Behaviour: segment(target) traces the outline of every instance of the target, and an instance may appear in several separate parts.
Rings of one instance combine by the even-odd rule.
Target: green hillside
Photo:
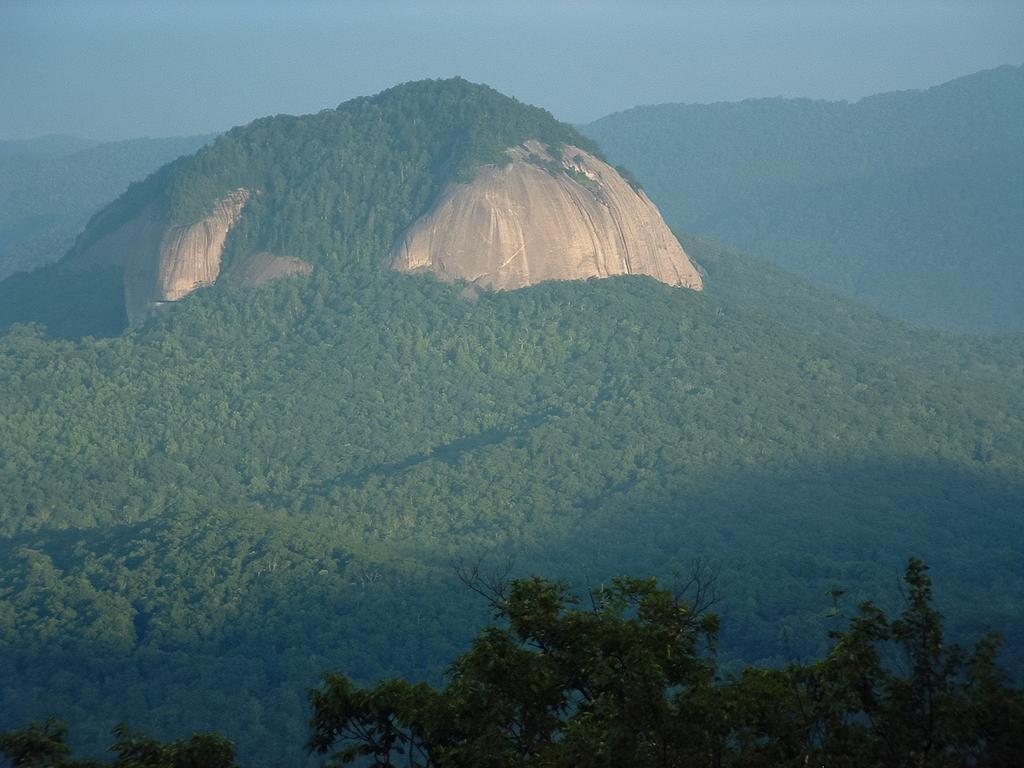
[[[505,149],[533,137],[550,144],[570,143],[597,152],[590,141],[543,110],[526,106],[489,88],[457,79],[401,85],[369,98],[360,98],[314,115],[269,117],[231,130],[194,155],[178,159],[136,184],[91,219],[62,263],[0,283],[0,330],[16,323],[43,323],[52,335],[72,338],[117,335],[128,322],[116,296],[122,291],[122,276],[113,270],[78,270],[74,264],[74,255],[152,203],[165,208],[172,222],[192,223],[208,213],[216,200],[240,186],[255,192],[224,250],[224,267],[257,251],[300,257],[324,271],[376,270],[400,233],[422,214],[444,186],[453,180],[464,179],[481,163],[506,163]],[[89,281],[89,290],[81,290],[83,280]]]
[[[883,94],[852,103],[779,98],[704,105],[666,105],[637,108],[603,118],[583,128],[614,160],[630,166],[672,226],[722,238],[848,296],[866,302],[896,316],[934,327],[992,332],[1024,330],[1024,146],[1019,133],[1024,120],[1024,67],[1001,67],[926,90]]]
[[[0,141],[0,280],[18,271],[27,271],[59,259],[73,243],[75,237],[93,214],[121,193],[130,182],[142,178],[175,157],[192,153],[211,140],[212,136],[132,140],[100,143],[64,136],[47,136],[31,140]]]
[[[158,199],[168,207],[172,222],[191,223],[206,215],[216,201],[232,190],[243,186],[256,193],[244,220],[244,230],[234,237],[235,254],[253,246],[328,263],[343,258],[351,265],[352,255],[373,246],[389,247],[404,227],[422,212],[442,185],[454,179],[465,178],[480,163],[506,163],[505,149],[534,137],[546,143],[575,142],[592,149],[591,142],[544,110],[526,106],[489,88],[458,79],[405,84],[313,115],[268,117],[230,131],[204,149],[165,168],[129,191],[90,222],[76,244],[82,249],[151,200]]]
[[[684,238],[686,250],[707,270],[706,291],[697,294],[638,277],[539,286],[470,300],[429,276],[392,274],[383,265],[393,237],[421,212],[444,182],[527,137],[578,139],[546,113],[458,80],[410,84],[306,118],[269,118],[235,131],[135,188],[91,227],[151,194],[185,210],[240,182],[243,168],[264,192],[232,233],[227,249],[237,256],[254,244],[314,260],[316,271],[254,291],[218,286],[198,292],[139,329],[106,338],[53,339],[38,326],[15,326],[0,342],[0,729],[52,714],[66,718],[81,749],[101,751],[119,719],[167,738],[213,729],[237,741],[245,765],[302,764],[308,712],[304,693],[326,669],[342,669],[363,684],[387,675],[434,681],[487,619],[488,607],[457,583],[451,564],[482,559],[489,568],[514,558],[514,575],[538,573],[596,585],[620,573],[671,580],[701,557],[718,567],[725,668],[821,655],[831,588],[900,608],[896,580],[910,554],[931,564],[951,636],[971,641],[990,626],[1008,634],[1005,664],[1024,667],[1024,574],[1019,516],[1024,500],[1024,339],[974,338],[910,329],[710,240]]]

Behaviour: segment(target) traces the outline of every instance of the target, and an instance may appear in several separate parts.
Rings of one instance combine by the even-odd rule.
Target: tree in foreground
[[[749,668],[730,680],[717,679],[714,652],[718,620],[707,612],[715,596],[699,570],[687,589],[674,592],[659,587],[653,579],[620,579],[578,597],[564,584],[541,579],[484,582],[475,571],[464,580],[488,598],[501,625],[484,629],[469,650],[453,663],[442,688],[393,679],[362,689],[342,675],[328,675],[312,693],[310,752],[326,755],[328,765],[458,768],[704,767],[828,766],[832,768],[1009,768],[1021,765],[1024,752],[1024,690],[1011,684],[996,664],[998,637],[985,636],[970,653],[944,642],[940,616],[932,607],[931,581],[921,560],[911,560],[904,577],[908,604],[895,621],[871,603],[864,603],[845,629],[832,633],[832,648],[822,661],[780,669]],[[234,745],[211,733],[166,743],[117,727],[113,763],[71,759],[63,723],[52,720],[0,735],[0,752],[12,766],[75,768],[234,768]]]
[[[328,764],[502,768],[509,766],[835,766],[880,767],[1017,766],[1024,754],[1024,696],[996,667],[997,637],[985,637],[971,654],[943,642],[941,617],[932,607],[931,583],[923,562],[911,560],[906,571],[907,607],[893,622],[876,606],[864,602],[846,630],[834,632],[832,649],[823,661],[779,670],[750,668],[734,679],[717,681],[713,651],[718,626],[698,588],[695,602],[657,586],[654,580],[622,579],[587,594],[586,605],[563,584],[535,578],[483,588],[503,626],[487,628],[452,666],[442,689],[392,679],[370,688],[356,687],[344,675],[328,675],[312,696],[310,751],[328,755]]]
[[[0,734],[0,751],[11,765],[20,768],[101,768],[111,765],[117,768],[236,768],[234,744],[215,734],[198,733],[187,739],[164,743],[120,725],[114,729],[116,741],[109,749],[117,755],[113,763],[84,759],[72,759],[66,740],[66,727],[61,721],[50,718],[41,725],[33,724],[23,729]]]

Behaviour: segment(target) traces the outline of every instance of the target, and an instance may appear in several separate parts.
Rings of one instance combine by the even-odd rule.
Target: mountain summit
[[[65,259],[66,268],[111,267],[122,274],[127,319],[135,325],[164,304],[179,300],[198,288],[224,280],[253,286],[252,275],[281,276],[324,269],[380,268],[390,252],[392,267],[405,271],[432,270],[443,280],[462,280],[489,289],[515,289],[547,280],[567,280],[644,273],[668,284],[701,290],[701,277],[648,198],[602,159],[593,143],[543,110],[526,106],[489,88],[457,79],[410,83],[312,115],[269,117],[230,131],[202,151],[164,167],[95,216]]]

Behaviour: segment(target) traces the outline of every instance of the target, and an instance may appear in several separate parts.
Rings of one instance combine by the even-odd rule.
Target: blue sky
[[[561,119],[582,123],[638,104],[718,101],[777,95],[849,100],[884,91],[926,87],[997,65],[1024,63],[1024,2],[996,0],[789,1],[645,2],[584,1],[446,2],[194,2],[0,0],[0,137],[13,138],[60,132],[102,139],[190,134],[222,130],[266,114],[311,112],[409,80],[460,75],[548,109]]]

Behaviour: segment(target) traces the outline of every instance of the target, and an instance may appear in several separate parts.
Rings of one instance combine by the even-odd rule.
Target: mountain
[[[1019,128],[1024,121],[1024,67],[1000,67],[925,90],[883,94],[851,103],[776,98],[730,103],[640,107],[600,119],[582,129],[616,161],[630,166],[673,227],[719,237],[849,296],[907,320],[934,327],[990,332],[1024,330],[1024,150]]]
[[[89,141],[75,137],[54,135],[27,140],[0,141],[0,280],[18,271],[26,271],[56,260],[66,252],[91,215],[122,192],[129,182],[140,179],[175,157],[192,153],[214,137],[208,136],[104,142]]]
[[[460,143],[452,145],[445,124],[432,119],[427,136],[410,134],[411,146],[398,167],[400,180],[428,168],[433,209],[403,235],[394,266],[406,270],[429,269],[444,277],[490,288],[519,288],[548,279],[578,279],[631,273],[650,274],[670,284],[700,288],[700,277],[650,201],[592,153],[564,142],[542,143],[536,137],[550,136],[583,142],[542,113],[530,114],[501,155],[488,148],[494,164],[471,163]],[[255,196],[247,218],[251,250],[233,253],[235,270],[271,246],[269,233],[285,221],[294,227],[295,213],[287,207],[312,190],[318,208],[299,221],[302,226],[329,221],[337,231],[345,231],[344,210],[335,198],[343,187],[352,153],[325,155],[325,142],[346,131],[365,130],[372,120],[353,125],[355,106],[320,114],[320,125],[291,126],[281,120],[232,131],[208,150],[169,169],[95,216],[63,263],[70,269],[107,265],[124,271],[126,316],[132,324],[144,321],[157,309],[219,279],[226,240]],[[277,161],[304,130],[316,147],[298,150],[304,163],[318,158],[317,175],[306,175],[311,166],[283,167],[267,164],[267,157]],[[407,87],[370,101],[378,122],[406,98]],[[313,243],[287,243],[314,263],[324,258]],[[472,129],[486,133],[498,127],[493,117],[483,115],[484,125]],[[316,245],[330,247],[330,234]]]
[[[700,557],[717,566],[725,669],[821,654],[833,590],[848,590],[839,612],[868,597],[898,608],[896,580],[910,554],[929,562],[952,638],[972,639],[989,626],[1006,631],[1005,663],[1018,672],[1024,665],[1024,585],[1019,518],[1024,502],[1024,342],[1019,336],[973,337],[914,329],[712,240],[683,235],[681,250],[703,269],[701,292],[643,275],[545,282],[516,290],[466,291],[466,278],[393,269],[406,236],[472,185],[539,169],[562,191],[604,168],[596,146],[543,112],[461,79],[408,84],[310,116],[263,118],[156,172],[91,221],[66,262],[0,286],[35,296],[62,328],[14,324],[0,342],[0,731],[54,713],[69,720],[81,750],[99,752],[122,719],[166,739],[214,729],[237,741],[245,765],[303,764],[308,712],[305,693],[325,670],[342,669],[361,684],[395,675],[436,680],[487,617],[487,608],[460,584],[451,567],[459,561],[495,568],[595,584],[625,573],[674,579]],[[224,240],[218,279],[128,328],[123,267],[69,263],[155,204],[176,235],[212,238],[219,229],[190,230],[239,188],[250,191]],[[84,334],[80,321],[118,310],[121,324],[101,339]],[[309,267],[255,287],[253,277],[283,257]],[[515,155],[539,143],[555,167],[517,168]]]
[[[146,320],[158,308],[224,276],[250,273],[249,260],[277,259],[272,273],[379,266],[359,253],[388,251],[418,223],[421,232],[434,226],[424,223],[454,200],[466,227],[445,227],[449,241],[411,257],[408,248],[398,268],[441,267],[438,274],[500,288],[525,285],[548,278],[572,279],[631,272],[651,274],[670,283],[700,288],[700,277],[650,201],[602,161],[589,141],[546,113],[458,80],[429,89],[404,86],[304,118],[273,117],[230,131],[192,157],[181,158],[138,184],[93,217],[59,266],[6,285],[6,309],[0,309],[0,326],[29,321],[44,322],[55,335],[106,335]],[[486,279],[459,240],[470,243],[482,233],[465,206],[502,196],[503,212],[484,204],[476,213],[496,229],[487,258],[502,277]],[[574,252],[569,246],[580,236],[597,244],[588,253]],[[91,294],[105,297],[101,302],[90,301],[77,288],[91,280]],[[113,300],[123,283],[123,308]],[[464,248],[460,258],[445,250]],[[544,224],[534,213],[544,207]]]

